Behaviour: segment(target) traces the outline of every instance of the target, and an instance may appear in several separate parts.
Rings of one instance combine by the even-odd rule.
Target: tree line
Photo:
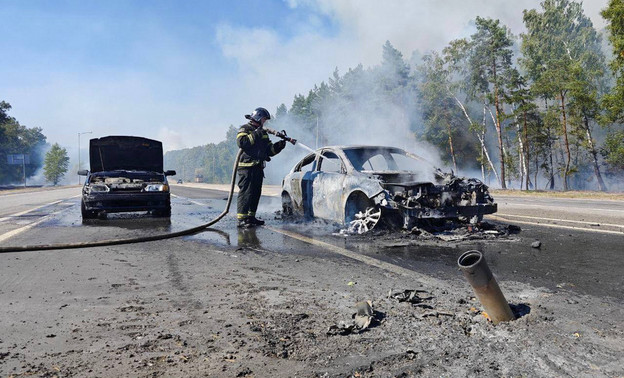
[[[276,109],[272,123],[275,128],[295,129],[300,140],[309,145],[346,144],[352,135],[369,136],[369,144],[375,144],[375,129],[403,138],[402,124],[417,139],[426,141],[438,149],[444,162],[458,172],[478,170],[482,179],[495,182],[502,188],[517,187],[524,189],[582,189],[607,190],[606,176],[616,184],[624,172],[624,14],[624,1],[612,0],[602,14],[607,22],[608,45],[583,11],[581,4],[570,0],[544,0],[539,9],[525,10],[522,16],[527,32],[516,36],[497,19],[477,17],[474,21],[475,31],[470,37],[450,41],[444,48],[421,55],[416,51],[408,61],[388,40],[383,46],[381,64],[367,69],[359,65],[341,75],[337,68],[328,80],[316,85],[305,95],[296,94],[289,109],[284,103]],[[231,126],[226,141],[192,149],[168,152],[166,160],[180,172],[177,164],[186,163],[185,176],[190,179],[196,173],[203,174],[206,181],[227,182],[235,149],[234,132]]]
[[[46,138],[42,133],[42,128],[29,128],[19,123],[15,118],[8,115],[8,113],[11,109],[11,105],[4,101],[0,101],[0,184],[22,183],[23,177],[30,177],[36,173],[41,167],[43,163],[43,154],[46,143]],[[29,155],[30,164],[24,165],[10,165],[8,161],[8,154],[25,154]]]
[[[216,183],[226,183],[230,182],[234,159],[238,150],[236,143],[236,139],[237,129],[231,125],[227,131],[225,140],[217,144],[212,143],[207,145],[195,147],[187,149],[168,151],[164,156],[164,163],[165,169],[176,169],[177,177],[185,181],[193,181],[197,178],[203,182]]]
[[[0,101],[0,185],[23,183],[24,178],[32,178],[43,166],[43,178],[54,185],[57,185],[68,170],[69,159],[65,148],[56,143],[51,146],[47,144],[41,128],[36,127],[30,128],[19,123],[15,118],[8,115],[12,107],[8,102]],[[28,164],[9,164],[9,155],[28,155]]]

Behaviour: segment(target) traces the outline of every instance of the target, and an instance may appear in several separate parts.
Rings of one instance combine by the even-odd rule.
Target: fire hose
[[[65,249],[71,249],[106,246],[129,244],[169,239],[182,236],[194,234],[205,230],[212,225],[220,221],[229,211],[232,200],[236,177],[236,173],[242,151],[240,148],[235,158],[235,163],[233,167],[232,175],[229,193],[226,206],[222,213],[208,223],[188,229],[176,232],[164,234],[140,237],[133,238],[115,239],[96,241],[59,244],[28,245],[24,246],[16,246],[0,247],[0,253],[35,251]]]

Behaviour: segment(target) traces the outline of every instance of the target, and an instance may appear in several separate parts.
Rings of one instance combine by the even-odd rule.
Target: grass
[[[618,192],[614,193],[594,191],[555,191],[533,190],[528,191],[513,189],[502,190],[500,189],[490,189],[489,191],[495,198],[498,196],[511,196],[534,197],[557,198],[593,199],[608,200],[624,200],[624,193]]]

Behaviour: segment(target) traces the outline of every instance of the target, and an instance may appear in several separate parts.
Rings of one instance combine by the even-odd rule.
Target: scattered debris
[[[247,367],[245,367],[238,371],[236,377],[246,377],[253,376],[253,371]]]
[[[352,321],[341,321],[337,324],[330,326],[325,334],[332,336],[337,334],[342,336],[357,333],[370,327],[371,324],[375,318],[375,314],[372,305],[372,301],[369,300],[356,303],[355,309],[356,311],[352,316]]]
[[[355,323],[351,322],[346,322],[342,321],[338,323],[338,324],[330,326],[326,333],[328,335],[332,336],[339,335],[343,336],[348,335],[356,331],[356,327]]]
[[[353,316],[354,321],[356,326],[360,329],[364,329],[368,328],[371,322],[374,317],[374,313],[372,307],[372,303],[369,299],[368,301],[364,301],[356,303],[356,312]]]
[[[531,243],[531,247],[534,248],[539,249],[541,246],[541,241],[533,241],[535,242]]]
[[[393,298],[398,300],[400,302],[408,302],[414,304],[419,304],[425,301],[430,300],[434,298],[429,292],[422,290],[409,290],[409,289],[402,292],[393,293],[389,294],[389,298]],[[425,293],[428,295],[421,297],[418,293]]]
[[[513,225],[484,222],[473,224],[468,224],[451,220],[440,220],[436,222],[421,224],[408,230],[396,231],[397,230],[377,228],[363,235],[359,235],[351,232],[347,229],[341,229],[333,233],[332,236],[351,237],[387,237],[396,238],[398,237],[421,241],[433,241],[440,240],[446,242],[458,242],[476,240],[488,240],[508,237],[521,231],[520,227]]]
[[[423,319],[429,317],[434,317],[445,316],[454,317],[456,313],[445,311],[433,311],[422,314],[415,315],[416,318]]]
[[[440,235],[435,235],[438,239],[449,242],[465,240],[467,236],[463,235],[454,235],[442,234],[438,234]],[[487,230],[486,233],[488,232]]]

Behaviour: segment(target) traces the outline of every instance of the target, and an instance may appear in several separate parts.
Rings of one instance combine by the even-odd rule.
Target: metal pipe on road
[[[458,260],[458,264],[493,323],[496,324],[502,321],[510,321],[516,319],[509,305],[488,266],[481,252],[474,250],[463,253]]]

